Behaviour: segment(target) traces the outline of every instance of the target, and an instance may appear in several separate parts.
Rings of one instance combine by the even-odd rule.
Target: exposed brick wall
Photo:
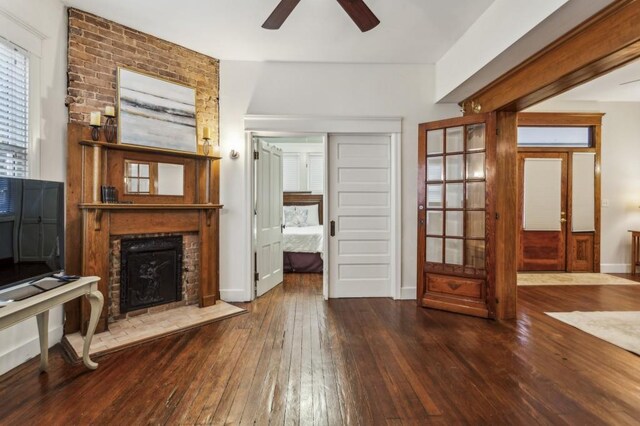
[[[159,233],[161,234],[153,234],[131,235],[111,238],[110,245],[110,267],[108,293],[108,298],[105,302],[108,307],[108,319],[109,323],[122,319],[148,313],[153,313],[188,305],[194,305],[199,303],[199,249],[197,233],[174,234]],[[161,305],[129,312],[125,314],[120,313],[121,266],[121,239],[144,237],[161,237],[182,234],[183,242],[182,300]]]
[[[77,9],[69,8],[68,13],[68,86],[69,122],[89,123],[89,114],[93,111],[103,111],[106,105],[115,105],[117,94],[117,67],[122,66],[196,88],[196,111],[198,127],[198,140],[201,140],[203,127],[211,128],[213,138],[218,135],[219,113],[218,103],[219,91],[219,64],[218,60],[177,45]]]

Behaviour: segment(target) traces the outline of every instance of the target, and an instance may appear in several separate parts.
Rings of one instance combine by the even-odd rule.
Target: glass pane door
[[[484,276],[485,264],[486,174],[486,124],[478,123],[431,130],[426,132],[425,190],[426,198],[426,245],[426,269],[441,272],[457,271],[469,275]]]

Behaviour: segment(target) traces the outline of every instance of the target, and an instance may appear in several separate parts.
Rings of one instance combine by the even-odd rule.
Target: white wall
[[[603,204],[608,201],[609,206],[601,209],[602,217],[601,266],[602,272],[629,272],[631,262],[629,229],[640,229],[640,168],[639,164],[640,154],[640,103],[622,102],[585,102],[555,101],[551,100],[538,105],[527,111],[568,112],[604,112],[602,131],[602,157],[601,161],[602,193]]]
[[[250,299],[249,284],[251,279],[239,253],[248,253],[250,249],[246,226],[250,212],[246,196],[250,184],[244,180],[244,170],[250,163],[244,149],[244,133],[243,116],[247,114],[282,115],[307,115],[333,117],[399,116],[403,118],[402,153],[402,276],[403,294],[415,298],[416,274],[417,168],[417,153],[418,123],[460,115],[459,108],[454,104],[434,105],[434,68],[429,65],[316,64],[304,63],[269,63],[221,61],[220,109],[221,143],[224,158],[221,167],[221,201],[225,206],[221,214],[221,258],[220,273],[222,298],[226,300],[246,300]],[[240,150],[241,158],[235,161],[228,159],[228,152],[232,149]]]
[[[66,163],[66,124],[67,116],[64,102],[66,90],[66,43],[67,39],[66,12],[62,4],[57,0],[0,0],[0,35],[41,57],[34,64],[39,62],[39,105],[31,105],[39,111],[39,129],[34,129],[36,136],[36,166],[31,172],[32,177],[41,179],[63,181],[65,177]],[[37,328],[35,318],[0,332],[0,375],[39,353]],[[50,312],[49,341],[51,346],[59,342],[62,336],[62,326],[63,316],[61,307]]]

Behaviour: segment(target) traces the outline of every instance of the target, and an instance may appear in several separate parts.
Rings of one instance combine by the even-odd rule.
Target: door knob
[[[561,217],[560,222],[563,223],[567,222],[566,216],[566,212],[561,212]]]

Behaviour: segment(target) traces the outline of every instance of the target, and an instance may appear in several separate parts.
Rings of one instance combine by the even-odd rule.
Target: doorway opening
[[[245,119],[247,149],[258,152],[247,167],[252,209],[250,271],[255,280],[250,283],[254,298],[281,283],[288,274],[310,273],[322,276],[324,298],[377,297],[406,298],[402,290],[400,269],[401,249],[401,194],[400,190],[401,122],[400,118],[329,118],[250,116]],[[266,166],[265,159],[273,159],[279,166]],[[285,242],[285,234],[294,241]],[[328,133],[316,133],[321,129]],[[301,282],[294,278],[290,282]]]
[[[599,272],[600,246],[600,216],[598,207],[600,196],[601,113],[520,113],[518,117],[518,188],[519,195],[517,232],[519,240],[518,249],[518,272]]]
[[[251,137],[254,151],[253,219],[255,283],[255,296],[260,296],[284,281],[288,274],[313,274],[322,277],[324,273],[326,234],[324,219],[325,215],[325,177],[326,173],[325,148],[326,135],[289,134],[285,135],[255,134]]]

